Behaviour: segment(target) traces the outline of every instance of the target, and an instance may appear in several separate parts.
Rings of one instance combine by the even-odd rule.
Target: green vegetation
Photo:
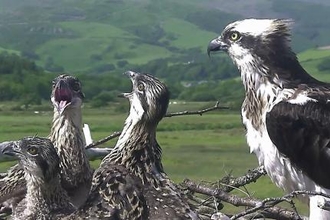
[[[86,96],[84,114],[84,121],[90,125],[95,141],[121,129],[127,108],[127,103],[117,98],[119,92],[129,91],[131,84],[122,75],[123,71],[132,70],[150,73],[162,79],[170,88],[172,100],[185,100],[169,106],[171,111],[189,110],[203,107],[218,100],[223,104],[231,107],[232,112],[218,112],[200,116],[189,116],[164,119],[159,127],[158,138],[164,152],[164,166],[169,175],[177,182],[190,178],[196,180],[215,181],[228,173],[238,176],[257,165],[255,156],[248,153],[238,111],[243,98],[243,89],[236,68],[225,54],[208,58],[205,51],[208,41],[219,34],[223,27],[231,21],[244,17],[256,8],[269,17],[289,17],[296,21],[293,27],[293,48],[299,53],[298,58],[307,71],[320,80],[330,82],[330,49],[317,47],[330,45],[329,36],[330,25],[327,19],[330,9],[327,5],[296,1],[274,0],[249,2],[249,8],[242,0],[236,3],[226,4],[211,0],[184,0],[180,1],[170,0],[118,0],[114,1],[102,0],[65,0],[53,1],[27,0],[25,1],[0,1],[0,21],[6,21],[0,23],[0,126],[1,140],[17,139],[29,135],[46,136],[49,131],[52,112],[48,101],[51,81],[59,73],[68,72],[79,77],[83,85]],[[265,177],[248,187],[250,193],[260,198],[283,194]],[[3,171],[13,162],[0,164]],[[97,166],[100,161],[93,161],[93,166]],[[115,145],[113,139],[107,146]]]
[[[329,22],[325,19],[328,16],[330,8],[329,5],[325,6],[326,5],[316,4],[311,1],[310,2],[292,1],[289,2],[285,0],[277,0],[273,2],[272,8],[274,12],[286,15],[289,15],[289,18],[293,19],[295,23],[293,27],[294,33],[294,44],[296,49],[300,51],[305,50],[312,47],[317,47],[323,45],[329,45],[329,38],[326,36],[329,36],[330,32]]]
[[[330,65],[329,67],[330,61],[330,52],[329,48],[322,48],[320,49],[310,49],[298,54],[298,58],[301,63],[306,70],[308,72],[318,79],[323,81],[330,82]]]
[[[258,8],[266,15],[270,17],[289,17],[295,20],[293,45],[298,52],[313,47],[330,44],[329,38],[330,26],[326,19],[330,11],[330,7],[320,4],[297,1],[291,2],[272,0],[266,2],[258,1],[251,2],[248,7],[242,2],[221,5],[217,2],[212,0],[199,1],[149,0],[134,1],[130,0],[106,1],[108,0],[90,1],[73,0],[67,1],[55,1],[27,0],[22,3],[13,4],[9,1],[0,1],[0,20],[5,21],[1,23],[0,29],[2,34],[0,38],[0,46],[9,51],[20,51],[35,61],[38,65],[51,72],[65,71],[76,72],[94,72],[99,73],[107,71],[113,74],[118,71],[122,71],[122,66],[117,63],[126,61],[125,69],[147,64],[156,59],[162,59],[170,65],[181,63],[194,62],[205,68],[208,64],[203,65],[207,43],[212,37],[217,36],[223,27],[230,22],[254,13],[253,8]]]
[[[0,101],[19,101],[15,109],[28,108],[32,104],[39,104],[49,96],[49,83],[58,73],[69,72],[79,77],[83,83],[87,102],[96,107],[104,106],[117,100],[118,93],[129,89],[130,85],[121,75],[124,71],[132,70],[150,73],[160,78],[169,85],[172,99],[191,101],[213,101],[218,100],[236,110],[239,108],[243,95],[243,88],[240,81],[236,80],[239,76],[236,68],[225,54],[208,58],[205,51],[208,41],[219,34],[219,32],[227,23],[240,18],[250,9],[244,5],[221,5],[211,0],[205,0],[202,5],[199,1],[149,0],[133,1],[129,0],[109,1],[105,0],[93,1],[52,1],[29,0],[13,4],[7,1],[0,2],[0,19],[7,23],[1,23],[0,52],[4,52],[0,57]],[[322,18],[330,12],[330,6],[294,1],[292,5],[283,1],[270,1],[265,3],[258,1],[249,4],[256,4],[266,15],[290,15],[296,22],[293,28],[293,44],[296,51],[301,51],[299,58],[306,69],[317,78],[324,81],[330,81],[329,76],[330,49],[319,50],[317,46],[330,44],[327,31],[330,27]]]
[[[244,174],[247,170],[257,166],[257,161],[255,155],[249,154],[249,150],[246,144],[244,130],[241,124],[239,112],[215,111],[199,116],[197,115],[166,118],[159,124],[157,136],[159,142],[163,149],[163,161],[165,170],[172,179],[178,183],[187,178],[197,181],[207,181],[214,182],[226,175],[230,174],[237,176]],[[38,113],[31,111],[9,111],[5,109],[1,112],[0,117],[1,124],[0,129],[1,136],[0,141],[13,140],[26,136],[31,135],[47,136],[50,130],[52,113],[50,108],[46,111],[39,111]],[[106,108],[93,109],[86,105],[83,110],[83,122],[89,124],[93,139],[98,140],[107,136],[115,131],[120,131],[122,127],[127,114],[123,112],[117,113],[116,109],[120,103],[116,103]],[[283,195],[283,192],[275,187],[271,182],[268,177],[263,177],[255,183],[249,185],[247,189],[251,195],[261,198]],[[170,104],[169,112],[200,109],[211,106],[215,103],[195,102],[180,102],[177,104]],[[0,163],[0,172],[4,171],[10,166],[14,164],[13,162]],[[111,147],[115,145],[116,140],[111,140],[103,145],[103,147]],[[98,166],[100,160],[92,161],[94,167]],[[5,103],[8,108],[13,103]],[[128,104],[125,99],[122,104]],[[228,210],[234,210],[233,207]],[[125,109],[127,112],[127,105]]]
[[[242,88],[239,81],[231,80],[224,82],[218,80],[223,78],[225,79],[230,77],[230,75],[237,73],[234,66],[227,63],[228,59],[221,59],[216,62],[209,61],[204,64],[200,63],[180,64],[170,65],[167,61],[161,60],[155,60],[143,66],[136,66],[136,70],[152,69],[151,73],[164,80],[169,86],[172,93],[171,96],[174,99],[178,98],[189,101],[214,101],[220,99],[223,103],[234,104],[231,106],[239,106],[238,102],[242,94]],[[52,73],[48,73],[36,66],[34,62],[26,58],[21,57],[15,54],[10,54],[5,52],[0,55],[0,100],[5,101],[19,101],[26,109],[32,104],[40,104],[42,100],[48,100],[50,92],[50,87],[52,79],[58,74]],[[117,100],[116,96],[121,92],[129,90],[130,82],[121,74],[124,70],[116,75],[112,74],[95,74],[79,73],[75,74],[82,81],[87,102],[90,101],[93,107],[97,107],[104,106],[113,101]],[[217,68],[224,71],[224,75],[218,74]],[[53,64],[52,62],[52,68],[57,68]],[[232,74],[226,74],[231,71]],[[211,79],[215,81],[207,81]],[[207,66],[208,62],[211,65]]]
[[[198,63],[194,62],[182,64],[171,64],[167,61],[162,59],[154,60],[144,65],[135,66],[134,70],[143,72],[147,69],[151,70],[150,73],[160,78],[168,85],[171,92],[171,98],[180,100],[191,101],[214,101],[218,100],[223,104],[229,106],[233,110],[239,110],[244,93],[242,84],[235,66],[230,62],[228,57],[223,54],[219,56],[215,56],[210,59],[204,58],[204,61]],[[46,72],[37,66],[34,62],[27,58],[14,54],[4,52],[0,54],[0,100],[5,101],[18,101],[17,107],[13,108],[17,110],[23,108],[27,109],[34,104],[40,104],[45,100],[49,99],[51,81],[59,73],[50,73]],[[130,87],[130,82],[121,74],[124,70],[115,74],[108,74],[107,72],[100,74],[95,74],[79,73],[75,74],[81,81],[83,85],[86,97],[85,101],[90,103],[94,107],[99,107],[108,105],[119,100],[117,97],[120,92],[129,91]],[[326,49],[310,49],[298,54],[298,58],[301,63],[306,69],[310,73],[319,80],[330,82],[330,50]]]

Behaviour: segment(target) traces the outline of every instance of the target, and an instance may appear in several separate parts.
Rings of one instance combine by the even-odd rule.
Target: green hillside
[[[0,47],[0,53],[7,52],[7,53],[20,55],[20,51],[8,49]]]
[[[325,48],[317,49],[313,48],[315,49],[310,49],[302,52],[298,54],[298,58],[302,65],[306,70],[309,73],[318,79],[322,81],[330,82],[330,48]],[[323,68],[322,69],[321,64],[323,64]]]
[[[245,3],[241,1],[226,3],[221,1],[207,0],[202,2],[195,0],[176,1],[172,0],[97,0],[92,1],[82,0],[63,0],[55,1],[29,0],[23,1],[14,0],[10,1],[0,1],[0,47],[10,50],[21,51],[27,57],[36,61],[38,65],[52,72],[66,71],[75,72],[113,72],[145,64],[156,59],[164,59],[170,63],[205,62],[200,57],[205,56],[205,48],[209,40],[218,34],[225,25],[234,20],[246,17],[287,17],[295,19],[293,43],[295,50],[300,51],[313,47],[330,44],[329,34],[330,24],[325,21],[330,11],[330,7],[319,3],[312,3],[296,1],[279,1],[271,0],[266,2],[256,1]]]
[[[1,65],[0,70],[0,100],[18,100],[27,104],[31,100],[38,104],[37,97],[48,98],[45,94],[46,86],[53,76],[49,72],[56,74],[63,72],[68,72],[77,75],[84,84],[87,100],[93,102],[93,106],[105,105],[109,102],[115,100],[116,94],[128,85],[120,74],[125,71],[132,70],[152,73],[166,82],[170,88],[172,98],[190,101],[212,101],[219,100],[235,109],[239,108],[243,95],[243,89],[240,80],[236,80],[239,75],[237,69],[226,54],[221,54],[208,57],[205,50],[209,40],[218,35],[224,26],[231,21],[245,17],[278,17],[294,19],[292,44],[295,52],[299,52],[298,57],[304,67],[318,79],[330,82],[330,60],[329,49],[315,49],[330,44],[329,32],[330,24],[326,20],[330,11],[330,6],[319,3],[295,1],[271,0],[264,2],[258,0],[247,3],[241,0],[231,3],[222,1],[206,0],[202,2],[195,0],[176,1],[172,0],[99,0],[95,1],[79,0],[29,0],[23,1],[0,1],[0,52],[7,52],[7,55],[0,56]],[[23,61],[18,58],[17,54],[21,54]],[[11,57],[10,52],[17,55]]]
[[[123,60],[131,64],[145,64],[151,60],[169,57],[173,58],[182,56],[185,49],[198,48],[203,52],[205,47],[205,41],[217,35],[209,31],[204,31],[189,18],[201,10],[206,15],[208,9],[204,9],[195,2],[157,1],[84,1],[73,0],[69,1],[49,1],[36,4],[40,1],[29,0],[24,3],[19,3],[15,6],[5,2],[0,2],[0,8],[9,8],[5,11],[0,11],[0,18],[6,19],[7,23],[2,23],[0,29],[10,29],[0,36],[0,45],[6,48],[24,51],[37,55],[37,64],[51,71],[56,67],[60,67],[64,70],[73,72],[78,71],[89,71],[109,64],[114,65],[108,70],[112,70],[118,67],[118,62]],[[228,19],[221,24],[228,22],[236,17],[228,15]]]

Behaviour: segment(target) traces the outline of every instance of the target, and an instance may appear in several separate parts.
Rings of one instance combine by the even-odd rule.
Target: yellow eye
[[[239,32],[235,32],[237,31],[233,32],[232,32],[230,36],[230,40],[235,41],[239,40],[240,39],[240,35]]]
[[[145,87],[144,88],[144,84],[140,83],[138,86],[138,90],[141,91],[143,91]]]
[[[35,147],[31,147],[27,150],[28,152],[28,153],[34,156],[38,154],[38,149]]]

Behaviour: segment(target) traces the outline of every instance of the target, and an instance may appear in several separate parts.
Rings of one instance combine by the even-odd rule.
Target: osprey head
[[[263,82],[263,79],[267,78],[269,82],[273,82],[282,86],[294,86],[303,83],[314,83],[318,81],[308,74],[299,63],[295,54],[292,50],[290,44],[290,28],[291,20],[279,19],[244,19],[246,20],[237,21],[227,25],[220,36],[210,41],[207,50],[209,54],[215,51],[223,51],[227,52],[240,71],[243,82],[246,88],[250,82],[256,86]]]
[[[26,173],[32,176],[36,176],[46,181],[51,179],[58,174],[59,170],[59,159],[55,149],[52,143],[49,139],[45,138],[35,137],[26,137],[18,141],[14,141],[4,142],[0,144],[0,148],[2,153],[10,156],[14,156],[18,157],[20,163],[23,167]]]
[[[81,107],[84,96],[81,89],[82,89],[80,81],[75,77],[66,74],[62,74],[55,78],[52,83],[53,83],[52,93],[51,96],[51,100],[55,110],[60,114],[62,114],[66,109],[75,108],[79,108]]]
[[[251,62],[252,59],[258,59],[262,62],[272,62],[287,56],[295,56],[291,51],[290,44],[290,37],[289,28],[291,21],[282,19],[246,19],[231,23],[227,25],[220,36],[210,41],[207,50],[209,54],[215,51],[226,51],[232,59],[234,63],[238,65],[238,66],[244,62]]]
[[[156,78],[154,76],[147,74],[143,74],[131,71],[123,73],[130,78],[132,83],[132,91],[129,93],[123,93],[123,96],[129,99],[131,108],[130,109],[130,114],[136,115],[139,119],[143,119],[142,118],[148,122],[153,122],[158,123],[163,117],[166,113],[169,101],[169,92],[166,86]]]

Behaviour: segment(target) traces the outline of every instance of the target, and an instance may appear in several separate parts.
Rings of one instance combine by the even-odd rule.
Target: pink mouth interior
[[[72,94],[70,90],[66,88],[57,88],[55,91],[54,97],[56,102],[56,105],[58,112],[62,113],[67,106],[69,106],[72,100]]]
[[[60,106],[66,106],[64,105],[68,102],[71,102],[72,96],[71,91],[68,89],[64,89],[58,88],[60,89],[56,89],[55,94],[55,101],[57,101],[58,102]]]

